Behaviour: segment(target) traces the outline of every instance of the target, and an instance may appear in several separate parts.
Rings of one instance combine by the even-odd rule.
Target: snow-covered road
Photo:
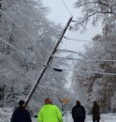
[[[5,109],[1,108],[0,109],[0,122],[10,122],[11,115],[12,113],[12,109],[10,108],[3,108]],[[112,114],[108,113],[110,114],[105,114],[101,115],[101,121],[99,122],[116,122],[116,113],[114,114]],[[65,113],[64,120],[64,122],[73,122],[71,115],[68,111],[66,115]],[[84,122],[92,122],[92,117],[91,116],[87,116],[86,121]],[[32,122],[37,122],[37,118],[36,120],[34,117]]]
[[[116,122],[116,114],[105,114],[101,115],[101,121],[99,122]],[[64,122],[73,122],[72,118],[70,114],[67,114],[64,118]],[[91,116],[87,116],[86,121],[84,122],[92,122],[92,117]],[[36,118],[35,120],[34,118],[33,122],[37,122]]]
[[[101,121],[99,122],[116,122],[116,114],[104,114],[106,115],[101,115]],[[67,116],[66,118],[65,116],[64,122],[73,122],[72,118],[70,117],[72,116]],[[87,116],[86,121],[84,122],[92,122],[92,117],[91,116]]]
[[[99,122],[116,122],[116,114],[105,114],[101,115],[101,121]],[[73,122],[72,118],[70,114],[67,114],[64,118],[64,122]],[[86,121],[84,122],[92,122],[92,117],[91,116],[87,116],[86,119]]]

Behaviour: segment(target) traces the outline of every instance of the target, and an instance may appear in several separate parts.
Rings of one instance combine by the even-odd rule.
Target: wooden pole
[[[63,38],[71,22],[73,18],[74,17],[70,17],[64,29],[63,30],[62,34],[57,43],[53,50],[46,63],[45,67],[43,67],[40,75],[38,78],[38,79],[33,86],[31,90],[26,99],[26,106],[27,106],[32,96],[36,89],[42,78],[46,71],[46,70],[51,62],[53,57],[52,57],[55,53],[56,52],[58,47],[61,42],[61,41]]]

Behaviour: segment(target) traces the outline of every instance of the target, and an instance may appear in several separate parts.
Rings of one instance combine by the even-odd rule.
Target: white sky
[[[70,16],[66,9],[65,8],[61,1],[63,0],[43,0],[44,5],[47,7],[49,7],[49,11],[48,18],[56,23],[62,23],[60,24],[65,25]],[[76,38],[80,40],[91,40],[93,36],[99,33],[100,33],[101,29],[101,25],[96,26],[98,27],[93,27],[92,25],[88,25],[88,27],[87,29],[84,33],[76,32],[67,31],[66,35],[64,35],[72,38]],[[84,41],[85,42],[79,42],[69,41],[63,40],[63,42],[61,48],[64,48],[69,50],[80,51],[84,51],[84,45],[88,43]],[[79,9],[75,9],[74,6],[74,1],[76,0],[64,0],[64,1],[70,10],[74,17],[75,18],[77,18],[77,16],[81,16],[81,11],[80,13]]]

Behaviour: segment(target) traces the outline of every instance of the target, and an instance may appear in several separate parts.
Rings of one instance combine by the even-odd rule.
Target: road
[[[116,122],[116,114],[105,114],[101,115],[101,121],[99,122]],[[68,113],[69,114],[65,115],[64,120],[64,122],[73,122],[71,115]],[[87,116],[86,119],[86,121],[84,122],[92,122],[92,117],[91,116]],[[35,119],[33,119],[33,122],[37,122],[37,120]]]

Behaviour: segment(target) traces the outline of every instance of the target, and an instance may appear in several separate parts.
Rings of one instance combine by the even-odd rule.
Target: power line
[[[98,74],[111,76],[116,76],[116,73],[103,72],[98,72],[92,71],[89,73],[94,74]]]
[[[102,75],[116,76],[116,73],[112,73],[112,72],[89,71],[89,73],[86,74],[101,74]],[[48,66],[53,69],[57,69],[57,71],[62,72],[63,70],[64,72],[70,72],[71,71],[71,72],[74,72],[78,70],[74,70],[74,69],[62,69],[62,68],[59,68],[53,65]],[[56,71],[56,70],[55,70]],[[86,72],[86,71],[85,71]]]
[[[9,19],[21,30],[24,34],[28,36],[31,41],[33,40],[34,41],[36,40],[23,29],[22,28],[19,24],[17,24],[13,18],[9,16],[6,12],[0,9],[1,12]],[[39,45],[39,46],[42,50],[48,54],[52,54],[48,52],[47,53],[46,49],[45,49]]]
[[[85,77],[85,75],[81,76],[83,75],[77,75],[80,77],[86,78],[90,78],[92,76],[87,76],[87,75],[96,74],[107,76],[113,77],[111,76],[116,76],[116,73],[112,73],[102,72],[90,72],[89,74],[88,72]]]
[[[69,58],[65,57],[63,57],[55,56],[54,54],[53,58],[60,58],[66,60],[79,60],[85,62],[95,62],[93,61],[100,62],[116,62],[116,60],[103,59],[94,59],[88,60],[84,60],[80,58],[71,58],[67,57]]]
[[[98,74],[110,76],[116,76],[116,73],[104,72],[91,71],[85,75],[94,74]],[[85,77],[84,75],[81,77]],[[89,76],[85,76],[87,77]]]
[[[92,42],[89,40],[84,40],[80,39],[72,38],[65,36],[64,39],[65,39],[78,42]]]
[[[88,57],[87,56],[79,52],[74,51],[70,50],[62,49],[58,49],[57,51],[68,53],[73,53],[84,57]]]
[[[61,1],[68,13],[72,16],[73,16],[72,12],[70,10],[64,1],[65,0],[61,0]]]
[[[79,58],[71,58],[67,57],[69,58],[65,57],[54,56],[56,55],[52,56],[54,58],[58,58],[66,60],[83,60]]]
[[[103,41],[105,42],[102,41],[94,40],[95,41],[91,40],[85,40],[73,38],[67,37],[65,35],[64,39],[65,39],[77,42],[85,42],[83,43],[88,42],[97,42],[105,44],[112,44],[113,45],[114,44],[115,46],[116,43],[108,42]]]

